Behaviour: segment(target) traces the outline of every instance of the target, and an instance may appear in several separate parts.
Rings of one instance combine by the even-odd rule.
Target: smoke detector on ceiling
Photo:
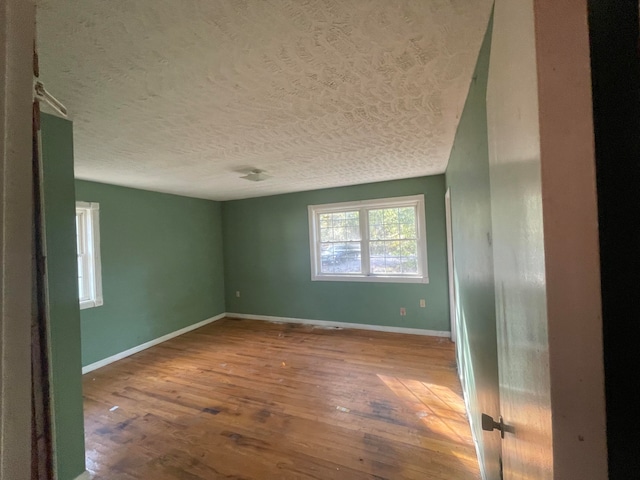
[[[263,170],[257,169],[253,169],[250,173],[245,176],[239,177],[247,180],[252,181],[258,182],[259,181],[263,181],[272,177],[269,175],[265,174]]]

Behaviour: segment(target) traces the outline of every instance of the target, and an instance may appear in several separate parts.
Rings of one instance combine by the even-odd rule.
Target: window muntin
[[[405,282],[428,282],[426,255],[426,236],[423,195],[416,196],[309,206],[310,237],[312,264],[312,280],[335,280]]]
[[[80,308],[83,309],[103,305],[101,279],[100,248],[99,233],[99,203],[76,202],[76,224],[78,287]]]

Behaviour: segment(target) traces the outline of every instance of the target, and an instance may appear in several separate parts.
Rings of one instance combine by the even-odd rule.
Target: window
[[[405,197],[309,206],[309,214],[312,280],[402,282],[428,283],[424,199],[423,195]]]
[[[81,309],[103,305],[101,279],[99,224],[99,203],[76,202],[77,259],[78,273],[79,300]]]

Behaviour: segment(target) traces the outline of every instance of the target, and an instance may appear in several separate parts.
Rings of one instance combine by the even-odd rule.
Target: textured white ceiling
[[[76,177],[83,179],[218,200],[249,197],[442,173],[446,165],[493,0],[213,0],[38,0],[38,43],[42,78],[48,90],[66,105],[74,122]],[[252,168],[264,169],[272,178],[259,184],[238,178]]]

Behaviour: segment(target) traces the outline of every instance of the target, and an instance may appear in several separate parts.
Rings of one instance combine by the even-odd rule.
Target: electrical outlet
[[[400,315],[402,316],[406,316],[406,311],[405,307],[401,307],[400,310]]]
[[[240,291],[236,291],[236,297],[240,297]]]
[[[426,306],[426,300],[424,299],[420,299],[420,306],[421,308],[425,308]]]

